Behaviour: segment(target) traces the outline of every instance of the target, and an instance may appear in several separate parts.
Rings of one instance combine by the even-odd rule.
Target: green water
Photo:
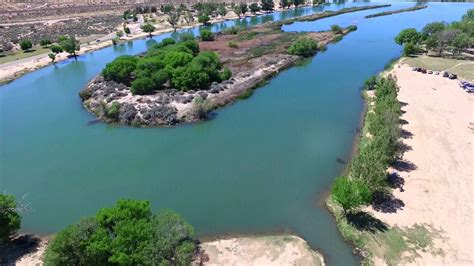
[[[81,56],[77,62],[72,60],[38,70],[0,88],[0,189],[31,203],[32,210],[24,214],[23,230],[43,234],[55,232],[84,216],[91,215],[101,208],[112,204],[119,198],[150,199],[154,208],[173,208],[194,225],[199,236],[291,231],[305,238],[312,247],[321,250],[330,265],[349,265],[357,263],[348,244],[343,242],[330,215],[320,205],[321,199],[343,167],[335,158],[349,159],[354,136],[351,131],[358,126],[363,105],[359,89],[367,77],[381,70],[388,61],[400,55],[401,48],[393,43],[393,37],[402,29],[408,27],[420,28],[432,20],[458,20],[473,4],[433,3],[423,10],[367,20],[362,17],[367,14],[412,6],[414,3],[396,3],[393,7],[347,14],[318,21],[289,25],[284,30],[323,30],[334,24],[345,26],[356,23],[359,29],[318,55],[305,65],[285,71],[255,92],[251,98],[219,110],[214,119],[203,123],[172,128],[155,128],[141,129],[101,124],[87,125],[94,117],[82,108],[77,92],[107,64],[120,54],[134,54],[143,52],[152,40],[138,40],[119,47],[112,47]],[[322,6],[248,19],[237,24],[248,25],[321,11]],[[334,10],[349,6],[366,4],[351,3],[324,7]],[[212,27],[216,31],[229,26],[235,22],[226,22]],[[168,35],[154,37],[159,40]]]

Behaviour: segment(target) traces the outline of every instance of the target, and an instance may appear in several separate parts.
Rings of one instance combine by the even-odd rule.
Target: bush
[[[238,27],[234,26],[227,28],[222,31],[223,34],[228,35],[236,35],[242,30]]]
[[[18,213],[16,209],[17,206],[13,195],[0,194],[0,245],[4,244],[10,241],[11,236],[15,234],[20,227],[21,223],[21,217]]]
[[[367,205],[371,202],[372,198],[371,192],[365,184],[359,180],[352,180],[344,176],[341,176],[336,179],[331,191],[333,199],[340,204],[345,212],[352,210],[360,206]]]
[[[199,23],[203,23],[204,25],[208,25],[210,20],[210,17],[208,15],[204,14],[203,14],[199,16],[198,17],[198,21]]]
[[[52,43],[50,39],[41,39],[40,41],[40,45],[44,47],[46,47]]]
[[[138,58],[134,56],[126,55],[117,58],[112,62],[107,64],[105,68],[103,69],[102,74],[106,80],[111,80],[122,83],[127,83],[130,79],[131,74],[135,70],[137,66]]]
[[[230,41],[229,43],[228,41],[228,46],[231,48],[238,48],[238,44],[234,41]]]
[[[191,50],[194,56],[196,56],[200,51],[199,45],[194,39],[192,40],[188,40],[181,42],[181,46],[182,45],[187,48]]]
[[[358,29],[356,25],[351,25],[347,27],[347,29],[349,32],[356,31]]]
[[[130,34],[131,32],[129,27],[124,27],[124,30],[125,34]]]
[[[316,53],[318,46],[316,41],[310,38],[306,37],[302,37],[298,39],[297,39],[287,50],[289,54],[297,55],[299,56],[308,57],[313,55]]]
[[[131,83],[131,90],[132,94],[137,95],[144,95],[149,94],[153,92],[155,88],[155,84],[153,80],[149,77],[144,76],[136,79]]]
[[[172,45],[176,43],[176,41],[172,38],[166,38],[161,41],[161,42],[163,45],[164,46]]]
[[[182,33],[178,35],[178,39],[182,42],[190,41],[195,40],[195,38],[193,34],[191,33]]]
[[[338,34],[342,33],[342,28],[338,25],[331,25],[331,29],[334,33]]]
[[[364,89],[367,90],[374,90],[377,83],[377,77],[374,75],[372,76],[368,79],[365,81],[364,85]]]
[[[94,217],[84,219],[60,232],[56,236],[48,246],[44,258],[45,265],[182,265],[189,265],[196,251],[193,228],[177,214],[169,210],[164,210],[152,215],[149,202],[134,200],[119,200],[115,206],[101,209]]]
[[[409,43],[418,44],[421,39],[421,34],[417,32],[417,30],[413,28],[409,28],[401,31],[395,38],[395,42],[400,45],[402,45],[406,43]]]
[[[19,44],[20,44],[20,46],[23,51],[27,51],[31,49],[32,47],[32,42],[29,40],[21,40]]]
[[[404,46],[403,52],[404,56],[408,56],[413,55],[419,52],[419,48],[416,44],[409,42],[410,43],[406,43]]]
[[[232,74],[232,72],[226,67],[220,75],[221,82],[222,81],[227,80],[231,78]]]
[[[107,110],[106,115],[107,117],[112,119],[116,119],[118,118],[120,106],[121,106],[119,102],[116,101],[115,100]]]
[[[61,46],[57,45],[52,45],[50,48],[52,52],[58,54],[56,53],[60,53],[63,52],[63,48]]]
[[[202,41],[214,41],[214,35],[211,31],[207,30],[201,30],[200,34],[201,36]]]

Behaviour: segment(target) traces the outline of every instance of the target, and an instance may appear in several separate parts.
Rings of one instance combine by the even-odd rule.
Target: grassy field
[[[18,60],[38,55],[43,54],[45,54],[45,58],[47,56],[46,54],[50,52],[50,48],[46,48],[39,46],[35,46],[28,52],[21,51],[10,54],[7,54],[3,56],[0,56],[0,64],[2,64],[14,61],[18,59]]]
[[[403,63],[405,63],[413,67],[420,67],[436,71],[446,71],[457,74],[460,77],[474,82],[474,61],[466,60],[461,60],[445,58],[424,56],[420,56],[418,57],[408,57],[403,59]]]

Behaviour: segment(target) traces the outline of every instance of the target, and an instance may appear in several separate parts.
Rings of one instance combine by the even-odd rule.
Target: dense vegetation
[[[44,258],[45,265],[190,265],[197,248],[192,226],[187,223],[182,217],[170,210],[164,210],[152,215],[149,202],[134,200],[119,200],[115,206],[101,209],[94,217],[83,219],[78,223],[68,227],[59,233],[47,248]]]
[[[17,231],[20,227],[21,223],[21,217],[17,210],[17,205],[14,196],[5,194],[0,194],[0,246],[9,242],[11,238]]]
[[[300,37],[287,49],[288,53],[291,54],[305,57],[309,57],[315,54],[318,48],[317,42],[314,40],[308,37]]]
[[[415,28],[404,29],[395,37],[395,42],[400,45],[404,45],[404,55],[408,56],[418,53],[424,48],[428,51],[436,51],[439,56],[446,52],[451,51],[452,54],[459,54],[468,48],[474,46],[474,9],[471,9],[462,17],[461,21],[456,21],[449,24],[444,22],[435,22],[427,24],[420,33]]]
[[[112,62],[107,64],[102,74],[106,80],[111,80],[131,86],[131,90],[133,94],[149,94],[155,91],[170,87],[181,90],[207,89],[212,82],[220,82],[230,78],[229,69],[222,69],[222,65],[216,53],[212,52],[200,52],[198,43],[193,39],[187,35],[183,35],[180,42],[176,43],[174,39],[168,38],[150,48],[146,54],[140,57],[124,55],[119,57]]]
[[[339,177],[333,186],[332,193],[333,199],[342,206],[345,211],[356,209],[357,207],[371,203],[371,195],[384,192],[389,188],[387,180],[387,168],[399,155],[399,147],[400,129],[399,118],[401,114],[401,105],[397,99],[398,87],[395,79],[391,76],[377,80],[373,77],[366,82],[366,89],[375,89],[375,104],[367,115],[366,119],[367,129],[369,136],[366,141],[360,144],[358,151],[351,163],[348,177]]]

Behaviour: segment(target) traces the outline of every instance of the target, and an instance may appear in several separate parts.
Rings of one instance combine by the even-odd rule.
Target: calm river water
[[[304,65],[285,71],[255,92],[251,98],[219,110],[212,121],[173,128],[155,128],[141,129],[101,124],[87,125],[94,117],[82,108],[77,92],[107,64],[120,54],[135,54],[145,51],[151,40],[139,40],[117,47],[111,47],[81,56],[78,61],[71,60],[38,70],[0,88],[0,189],[31,203],[32,210],[24,214],[23,230],[43,234],[55,232],[85,216],[94,214],[99,208],[111,205],[119,198],[150,199],[154,208],[171,208],[179,212],[193,225],[200,236],[291,231],[305,238],[311,246],[323,252],[329,265],[350,265],[356,263],[349,245],[342,240],[331,217],[320,204],[321,199],[343,167],[335,158],[349,159],[354,136],[351,131],[358,127],[363,106],[360,89],[365,79],[383,69],[384,65],[401,54],[401,49],[392,39],[404,27],[420,28],[428,22],[436,20],[458,20],[474,4],[432,3],[424,10],[366,20],[363,15],[411,6],[415,3],[394,3],[392,7],[347,14],[322,20],[285,26],[285,30],[295,31],[328,29],[332,23],[346,26],[355,23],[358,29]],[[364,2],[309,8],[214,25],[213,30],[219,30],[234,24],[247,25],[307,14],[326,9],[336,10],[347,6],[371,4]],[[156,42],[170,34],[153,37]]]

